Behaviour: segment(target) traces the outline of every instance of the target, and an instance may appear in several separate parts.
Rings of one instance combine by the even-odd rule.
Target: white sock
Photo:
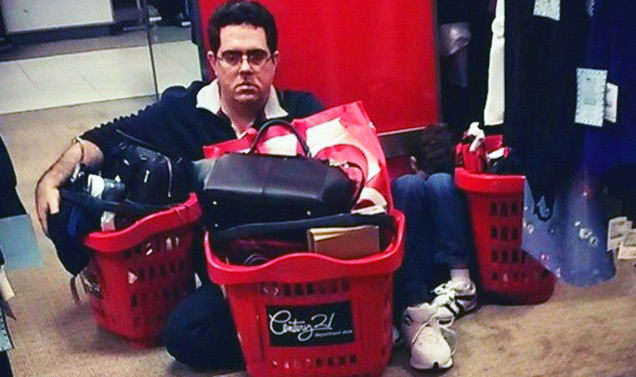
[[[469,283],[471,282],[469,271],[467,268],[459,268],[457,269],[451,269],[450,271],[451,279],[452,281]]]

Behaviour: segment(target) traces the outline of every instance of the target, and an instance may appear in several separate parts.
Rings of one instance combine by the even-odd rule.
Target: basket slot
[[[306,370],[328,368],[339,368],[356,365],[358,364],[358,356],[355,354],[336,355],[316,358],[294,359],[272,360],[271,364],[273,368],[278,369],[299,371]],[[368,374],[361,374],[353,376],[368,376]]]
[[[289,284],[283,284],[283,296],[290,297],[288,296],[292,296],[292,292],[291,285]]]
[[[266,282],[260,284],[260,292],[261,296],[270,297],[276,297],[280,296],[285,297],[302,297],[309,296],[332,295],[336,295],[349,292],[352,288],[351,287],[350,279],[346,278],[341,279],[337,279],[304,283],[296,283],[290,284],[286,283]]]
[[[504,217],[508,216],[508,203],[504,202],[502,202],[500,208],[500,214],[503,218]]]
[[[136,256],[140,258],[144,258],[153,254],[155,250],[155,247],[154,247],[152,242],[148,242],[142,247],[144,248],[138,248],[138,252],[137,252]]]
[[[332,294],[338,294],[340,290],[340,285],[338,280],[329,280],[329,292]]]
[[[350,284],[349,279],[342,279],[342,291],[344,292],[348,292],[350,289]]]
[[[511,258],[511,262],[515,264],[518,264],[519,262],[519,250],[517,249],[513,249],[512,251]]]
[[[501,240],[506,241],[509,239],[509,234],[508,229],[509,231],[508,227],[502,225],[500,235]]]
[[[148,276],[149,280],[154,280],[155,278],[155,269],[152,265],[148,267]]]
[[[516,201],[511,203],[511,215],[514,216],[518,215],[519,214],[519,210],[520,206],[518,202],[517,203]]]

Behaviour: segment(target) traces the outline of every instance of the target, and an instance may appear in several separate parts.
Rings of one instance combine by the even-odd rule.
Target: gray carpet
[[[447,372],[432,374],[450,377],[528,377],[551,376],[586,377],[636,377],[636,270],[631,263],[623,262],[618,265],[618,276],[613,280],[591,288],[577,288],[559,282],[554,295],[547,303],[531,306],[503,306],[487,305],[452,325],[459,335],[454,367]],[[68,289],[68,275],[56,259],[52,244],[37,230],[39,244],[44,260],[44,268],[10,271],[9,276],[17,292],[17,297],[12,300],[19,321],[10,323],[16,346],[9,354],[17,377],[189,376],[244,376],[243,372],[221,374],[196,372],[171,360],[161,348],[137,349],[96,326],[87,302],[75,306]],[[7,143],[17,168],[20,194],[30,213],[34,214],[33,191],[37,178],[69,144],[72,137],[84,130],[119,115],[132,113],[150,102],[153,98],[139,98],[0,116],[0,132]],[[406,352],[398,349],[384,375],[393,377],[423,375],[410,369]]]

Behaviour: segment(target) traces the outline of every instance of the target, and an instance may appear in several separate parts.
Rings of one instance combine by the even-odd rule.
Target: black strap
[[[160,154],[169,159],[171,159],[178,163],[183,159],[181,158],[176,158],[169,153],[155,145],[145,141],[137,138],[125,132],[120,129],[116,128],[115,132],[132,142],[136,145],[147,149],[153,152]]]
[[[234,239],[246,239],[276,233],[296,231],[305,231],[310,228],[327,227],[348,227],[364,225],[393,226],[394,222],[393,217],[387,214],[364,215],[360,214],[343,213],[335,215],[299,220],[286,221],[262,223],[255,223],[240,225],[213,233],[212,235],[215,242]]]
[[[63,189],[59,191],[63,199],[73,204],[95,211],[107,211],[125,215],[143,217],[156,212],[166,210],[172,207],[169,205],[158,205],[144,204],[127,200],[119,202],[103,200],[93,197],[86,193],[76,192]]]

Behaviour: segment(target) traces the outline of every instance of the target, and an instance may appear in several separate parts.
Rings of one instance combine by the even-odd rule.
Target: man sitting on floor
[[[188,88],[178,87],[169,88],[164,92],[160,101],[132,116],[119,119],[84,133],[46,172],[37,183],[36,204],[39,221],[47,234],[47,217],[58,214],[60,205],[60,187],[67,182],[76,166],[81,162],[95,169],[110,160],[122,139],[118,129],[167,153],[193,161],[203,158],[203,146],[241,137],[249,127],[258,128],[268,119],[279,118],[288,120],[304,117],[322,110],[322,106],[314,96],[308,93],[275,90],[273,83],[279,57],[277,28],[273,16],[259,3],[246,0],[232,0],[219,7],[209,21],[209,37],[211,48],[207,55],[208,61],[217,78],[209,84],[195,80]],[[218,368],[235,367],[242,364],[242,356],[229,310],[219,288],[208,280],[204,262],[198,264],[198,269],[203,285],[181,303],[167,320],[164,337],[167,350],[178,360],[199,368]],[[200,262],[204,261],[200,252]]]

